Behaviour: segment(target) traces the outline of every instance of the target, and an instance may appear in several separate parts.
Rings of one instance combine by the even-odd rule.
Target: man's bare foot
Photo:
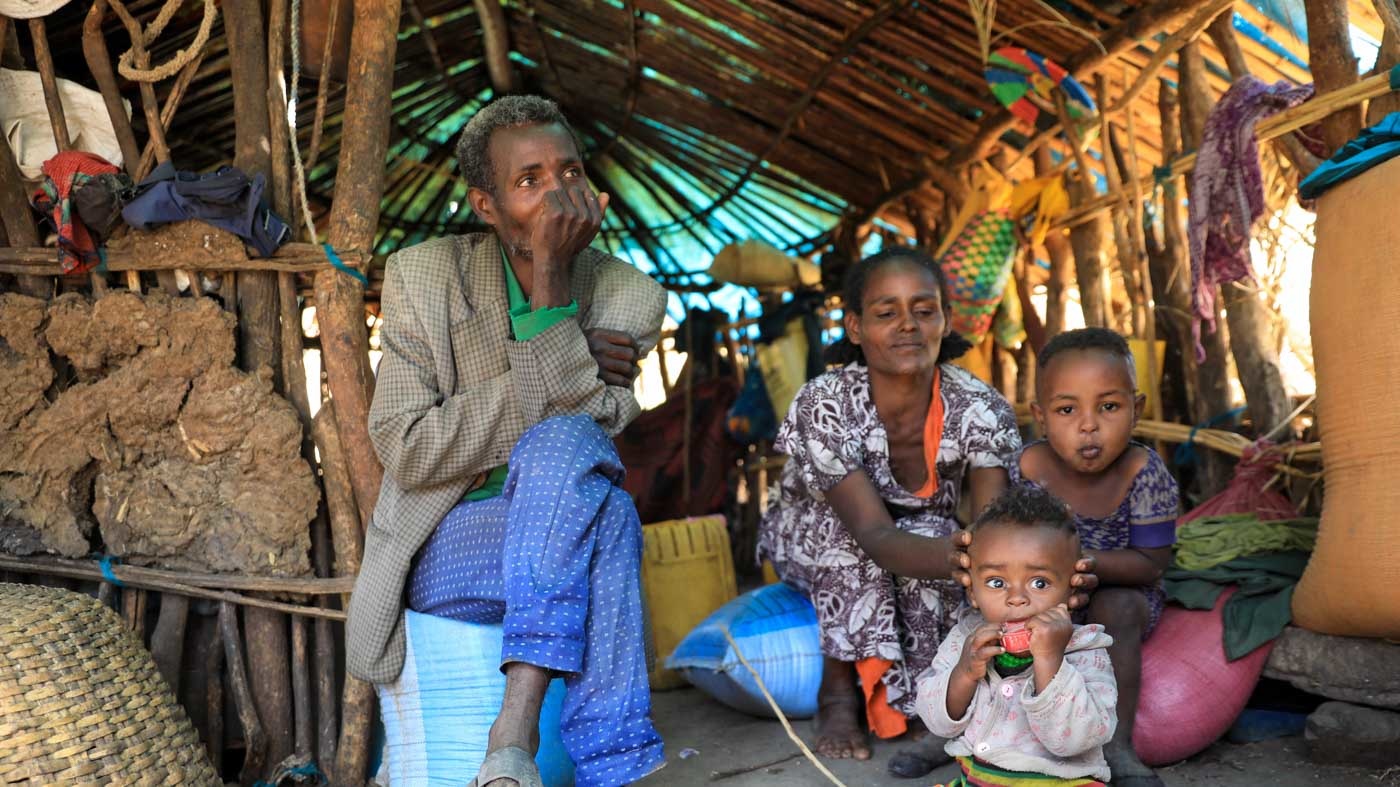
[[[506,666],[506,690],[501,709],[490,730],[488,738],[487,755],[506,749],[518,749],[532,759],[539,747],[539,716],[544,694],[550,679],[548,670],[521,662],[513,662]],[[519,778],[513,778],[509,775],[493,779],[479,787],[521,787],[538,783],[538,773],[533,771],[533,761],[520,764],[528,773],[513,773]]]
[[[859,717],[862,701],[859,694],[852,693],[819,697],[815,726],[817,734],[816,751],[821,756],[838,759],[868,760],[871,756],[867,733],[861,726]]]

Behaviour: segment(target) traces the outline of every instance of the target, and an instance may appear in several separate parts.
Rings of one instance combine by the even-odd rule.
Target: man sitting
[[[635,268],[591,247],[610,199],[594,193],[586,180],[578,139],[554,102],[534,96],[508,96],[486,106],[469,121],[456,147],[472,208],[494,232],[436,239],[398,252],[388,262],[383,292],[382,358],[369,423],[371,437],[386,471],[380,498],[367,531],[364,561],[349,609],[347,663],[350,673],[377,684],[396,680],[405,660],[403,608],[464,621],[504,624],[505,699],[491,731],[478,783],[494,787],[539,784],[534,764],[541,704],[551,676],[564,675],[567,691],[560,730],[581,787],[627,784],[663,765],[662,744],[651,722],[640,585],[641,528],[632,500],[619,486],[624,472],[610,440],[640,412],[631,387],[639,360],[657,344],[666,301],[665,290]]]

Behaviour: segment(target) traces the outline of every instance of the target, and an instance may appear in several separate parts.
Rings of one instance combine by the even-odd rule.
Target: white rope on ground
[[[764,697],[777,716],[789,737],[799,748],[803,754],[826,778],[839,787],[847,786],[828,769],[796,734],[787,718],[769,692],[762,679],[757,672],[749,663],[726,627],[723,631],[725,638],[733,649],[742,664],[753,677]]]

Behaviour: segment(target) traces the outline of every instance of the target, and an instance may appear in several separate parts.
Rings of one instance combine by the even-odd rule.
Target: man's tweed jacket
[[[370,436],[385,470],[380,496],[366,535],[364,559],[351,600],[347,628],[347,667],[351,674],[374,683],[396,680],[406,659],[403,620],[404,588],[413,558],[446,513],[493,468],[506,463],[515,443],[529,426],[554,415],[588,413],[610,436],[619,433],[640,411],[631,389],[603,384],[582,331],[601,327],[632,335],[643,356],[657,344],[667,293],[645,273],[603,252],[588,247],[575,258],[571,271],[571,292],[579,307],[577,318],[564,320],[526,342],[513,340],[501,251],[494,233],[435,239],[396,253],[388,261],[382,299],[381,361],[369,419]]]

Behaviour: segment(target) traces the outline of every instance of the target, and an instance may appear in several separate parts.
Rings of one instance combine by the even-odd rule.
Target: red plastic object
[[[1021,654],[1029,652],[1029,648],[1031,636],[1031,631],[1025,628],[1023,624],[1003,625],[1001,636],[1001,646],[1010,654]]]
[[[1223,646],[1223,606],[1235,589],[1230,588],[1223,592],[1212,610],[1190,610],[1168,605],[1150,639],[1143,645],[1141,686],[1133,739],[1138,756],[1150,766],[1160,766],[1181,760],[1200,752],[1224,734],[1244,708],[1258,680],[1273,645],[1273,641],[1232,662],[1226,659]]]

